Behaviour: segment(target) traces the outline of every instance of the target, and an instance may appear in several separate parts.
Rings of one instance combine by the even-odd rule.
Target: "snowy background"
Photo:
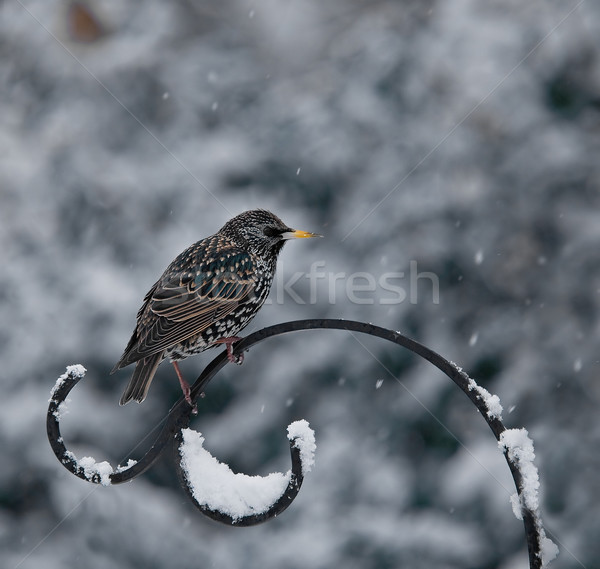
[[[549,536],[560,544],[554,568],[600,568],[600,397],[598,340],[600,335],[600,3],[592,2],[289,0],[162,1],[98,0],[90,3],[106,33],[95,41],[76,41],[88,28],[74,23],[64,2],[6,0],[0,3],[0,336],[2,395],[0,402],[0,566],[11,569],[108,568],[486,568],[527,567],[523,528],[510,509],[511,479],[491,432],[463,394],[434,368],[387,344],[337,331],[302,333],[262,344],[247,354],[243,366],[228,366],[210,385],[193,427],[205,435],[207,449],[238,471],[261,475],[290,468],[285,428],[293,419],[306,418],[317,433],[316,463],[294,505],[274,522],[248,529],[223,527],[199,515],[179,488],[168,460],[125,487],[95,487],[72,476],[58,464],[45,438],[45,415],[50,389],[67,364],[82,363],[89,373],[73,393],[62,431],[71,449],[114,463],[139,456],[152,440],[146,438],[181,393],[173,370],[163,363],[144,405],[117,406],[131,369],[107,375],[127,343],[142,296],[176,254],[244,209],[266,206],[294,227],[324,233],[327,239],[289,243],[282,254],[273,299],[247,330],[290,319],[326,316],[361,319],[404,332],[456,362],[503,401],[507,427],[526,427],[534,440],[542,484],[542,511]],[[383,289],[356,293],[363,303],[351,302],[344,285],[354,273],[380,275],[404,272],[405,302],[384,303],[395,295]],[[439,303],[427,277],[409,281],[411,261],[439,278]],[[283,285],[317,261],[325,275],[312,283],[301,273],[289,295]],[[183,370],[192,380],[215,354],[209,352],[186,361]]]

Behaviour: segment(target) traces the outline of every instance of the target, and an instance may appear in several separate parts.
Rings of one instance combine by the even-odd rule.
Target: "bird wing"
[[[230,314],[239,306],[251,300],[255,295],[255,288],[259,278],[258,269],[251,255],[234,245],[214,236],[192,246],[173,261],[161,278],[148,293],[138,315],[136,332],[117,367],[123,367],[140,359],[162,351],[204,331],[214,323]]]

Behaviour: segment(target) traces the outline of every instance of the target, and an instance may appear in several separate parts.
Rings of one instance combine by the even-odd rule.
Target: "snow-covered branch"
[[[228,466],[217,461],[203,448],[204,440],[200,434],[188,428],[193,408],[182,398],[171,408],[162,431],[149,451],[138,461],[129,460],[126,466],[114,469],[106,462],[98,462],[89,456],[79,459],[65,447],[58,423],[66,409],[67,395],[84,376],[86,370],[81,366],[69,366],[66,373],[60,377],[52,391],[47,417],[48,437],[56,456],[67,469],[80,478],[98,484],[117,484],[131,479],[149,469],[166,448],[176,445],[176,466],[182,486],[202,513],[220,522],[241,526],[254,525],[276,516],[288,507],[297,496],[304,476],[311,469],[315,444],[313,432],[305,421],[294,422],[288,429],[293,468],[286,474],[276,473],[263,478],[233,473]],[[430,362],[450,378],[467,396],[477,408],[494,434],[507,461],[517,489],[511,501],[516,515],[524,523],[531,569],[540,569],[556,556],[557,548],[545,535],[540,515],[538,498],[539,478],[534,462],[533,445],[525,429],[506,429],[502,422],[502,406],[498,398],[479,385],[456,365],[425,346],[397,332],[362,322],[332,319],[315,319],[288,322],[262,329],[244,338],[234,345],[233,355],[240,355],[256,344],[274,336],[302,330],[331,329],[351,331],[380,338],[405,348]],[[225,350],[211,361],[191,388],[191,398],[194,403],[211,379],[228,363]]]

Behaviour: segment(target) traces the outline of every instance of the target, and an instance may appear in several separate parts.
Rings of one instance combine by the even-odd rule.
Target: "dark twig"
[[[326,329],[346,330],[377,337],[399,345],[427,360],[449,377],[467,396],[477,408],[498,440],[506,429],[497,413],[491,409],[487,392],[482,389],[457,366],[425,346],[397,332],[362,322],[333,319],[313,319],[282,323],[262,329],[242,339],[233,346],[233,356],[240,356],[256,344],[275,336],[303,330]],[[109,475],[110,483],[117,484],[130,480],[149,469],[165,449],[174,443],[177,450],[181,442],[181,430],[189,425],[192,408],[182,397],[170,410],[163,428],[152,447],[141,460],[130,467]],[[85,469],[65,447],[59,428],[59,407],[82,376],[68,372],[54,390],[48,411],[47,422],[48,437],[56,456],[67,469],[77,476],[95,483],[102,483],[102,476]],[[194,502],[201,512],[211,518],[230,525],[247,526],[263,522],[279,514],[289,506],[298,494],[303,478],[299,453],[292,441],[290,445],[292,457],[292,473],[288,486],[283,494],[266,512],[236,518]],[[525,500],[520,501],[529,554],[530,569],[542,569],[541,542],[544,535],[538,513],[529,508]],[[191,388],[191,398],[194,403],[210,381],[228,362],[227,352],[223,351],[208,364]],[[524,480],[518,461],[512,459],[506,448],[504,452],[520,498],[524,490]],[[176,461],[179,478],[188,495],[193,498],[189,485],[178,461]]]

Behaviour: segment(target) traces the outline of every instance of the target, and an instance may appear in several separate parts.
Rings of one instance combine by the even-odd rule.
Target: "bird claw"
[[[228,355],[227,353],[228,360],[232,363],[239,365],[243,365],[242,364],[244,360],[244,354],[242,353],[238,354],[234,354],[228,348]]]
[[[184,389],[182,385],[184,397],[186,401],[192,408],[191,412],[194,416],[198,414],[197,404],[192,401],[191,394],[191,390],[189,386],[190,385],[186,383],[186,389],[185,387]]]
[[[235,364],[240,365],[244,362],[244,353],[234,354],[233,351],[233,344],[241,340],[241,337],[233,336],[235,337],[225,338],[218,340],[214,343],[223,343],[226,345],[227,357],[228,361]]]

